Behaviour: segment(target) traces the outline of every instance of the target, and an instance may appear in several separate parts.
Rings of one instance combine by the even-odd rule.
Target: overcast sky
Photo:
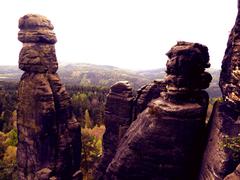
[[[211,60],[212,68],[220,68],[226,45],[229,33],[235,21],[237,10],[237,0],[1,0],[0,5],[0,65],[12,65],[18,63],[18,55],[22,45],[17,39],[18,25],[18,18],[29,13],[35,13],[47,16],[52,22],[54,26],[58,41],[56,45],[57,56],[60,64],[77,63],[89,63],[109,65],[130,69],[151,69],[165,66],[167,58],[165,54],[177,41],[182,40],[202,43],[208,46]]]

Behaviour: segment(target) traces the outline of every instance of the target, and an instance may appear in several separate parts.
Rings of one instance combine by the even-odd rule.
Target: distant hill
[[[109,87],[115,83],[116,82],[122,80],[126,80],[130,82],[134,87],[134,88],[138,88],[145,84],[149,82],[157,76],[161,78],[161,72],[165,72],[164,71],[163,69],[159,69],[158,73],[149,71],[146,76],[143,71],[134,71],[123,69],[117,68],[117,67],[101,65],[85,64],[69,64],[71,65],[61,66],[59,69],[58,73],[60,74],[61,78],[65,83],[69,84],[84,85],[105,86]]]
[[[116,82],[122,80],[126,80],[130,82],[135,89],[139,88],[143,85],[148,83],[155,79],[160,79],[164,78],[165,74],[165,68],[151,70],[135,71],[128,70],[115,67],[111,66],[101,65],[88,64],[84,63],[80,63],[78,64],[72,64],[60,66],[58,72],[62,80],[66,84],[71,85],[94,86],[102,86],[109,87]],[[18,82],[21,76],[22,72],[17,66],[0,66],[0,81]],[[206,90],[209,92],[210,97],[217,97],[221,96],[221,94],[218,85],[220,70],[209,69],[209,72],[213,75],[213,80],[210,87]]]

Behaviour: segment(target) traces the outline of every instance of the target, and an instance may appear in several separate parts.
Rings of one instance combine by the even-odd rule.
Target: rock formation
[[[108,95],[107,94],[107,99],[105,109],[105,124],[106,130],[103,137],[103,155],[99,164],[98,165],[95,175],[95,179],[99,179],[103,178],[108,165],[114,157],[119,141],[130,125],[132,120],[133,96],[132,89],[130,85],[127,81],[120,81],[113,85],[110,89],[110,91]]]
[[[166,91],[166,83],[163,81],[165,80],[157,79],[152,82],[142,87],[137,91],[137,95],[135,101],[134,109],[135,113],[134,115],[134,119],[136,119],[138,114],[142,112],[143,110],[147,108],[148,103],[152,102],[150,101],[159,97],[160,97],[160,93],[164,91]]]
[[[222,71],[221,71],[219,84],[223,95],[224,100],[227,101],[238,108],[239,110],[240,100],[240,86],[239,82],[240,76],[240,51],[240,31],[239,33],[240,27],[240,7],[239,6],[238,12],[238,13],[235,24],[230,33],[224,58],[223,57],[222,66]],[[239,0],[238,3],[238,7],[240,3],[240,1]]]
[[[167,92],[162,92],[160,97],[151,101],[147,108],[141,113],[138,116],[121,139],[114,157],[107,169],[105,179],[196,179],[201,149],[202,134],[204,129],[206,113],[208,104],[208,94],[200,89],[208,88],[211,79],[211,75],[203,71],[210,66],[208,51],[207,47],[197,43],[178,42],[167,54],[169,58],[167,65],[167,74],[165,81],[167,84]]]
[[[47,18],[40,15],[28,14],[19,19],[19,25],[20,31],[17,38],[23,43],[23,47],[20,53],[19,62],[19,68],[24,71],[19,84],[18,94],[19,98],[17,123],[18,131],[18,148],[17,152],[18,174],[19,180],[24,180],[29,179],[33,180],[62,179],[72,179],[73,173],[75,179],[81,179],[80,173],[76,174],[80,167],[81,149],[80,125],[73,116],[70,98],[57,73],[56,73],[58,66],[54,45],[57,40],[53,31],[53,26]]]
[[[240,121],[239,117],[240,113],[239,109],[240,107],[240,85],[239,83],[240,77],[240,13],[240,0],[238,6],[238,13],[236,21],[234,26],[230,34],[225,53],[222,63],[222,68],[219,85],[222,91],[223,97],[223,102],[216,102],[212,114],[209,125],[209,135],[206,149],[205,151],[200,174],[200,180],[211,179],[222,179],[229,174],[234,171],[234,170],[240,162],[240,155],[239,157],[240,150],[236,142],[240,143],[239,142],[240,136]]]

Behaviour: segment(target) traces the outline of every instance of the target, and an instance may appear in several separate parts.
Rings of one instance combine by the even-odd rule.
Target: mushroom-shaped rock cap
[[[25,15],[19,19],[19,29],[31,29],[31,30],[40,28],[44,28],[52,30],[54,29],[54,27],[51,23],[50,20],[47,19],[47,17],[41,15],[35,14],[28,14],[26,15]]]
[[[119,81],[110,87],[111,91],[111,92],[115,93],[119,93],[120,94],[126,92],[132,92],[132,88],[129,82],[127,81]]]
[[[205,68],[206,68],[210,67],[209,60],[208,48],[205,46],[198,43],[194,43],[181,41],[171,48],[169,52],[167,52],[167,57],[168,55],[169,59],[167,62],[167,72],[168,74],[181,75],[187,75],[199,74],[203,72],[204,72]]]
[[[52,32],[53,28],[54,28],[50,21],[45,16],[33,14],[29,14],[24,16],[19,19],[19,26],[20,30],[18,34],[18,40],[24,43],[38,43],[55,44],[57,41],[56,37],[54,32]]]
[[[168,90],[176,90],[180,91],[185,90],[189,90],[204,89],[208,88],[210,83],[212,79],[211,75],[209,73],[205,72],[205,68],[210,67],[209,60],[208,48],[202,44],[181,41],[174,45],[167,54],[169,58],[167,62],[167,69],[166,71],[167,75],[165,78],[166,82],[168,85]]]

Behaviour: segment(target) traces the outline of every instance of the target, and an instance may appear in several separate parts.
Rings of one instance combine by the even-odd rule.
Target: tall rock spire
[[[107,96],[106,104],[105,109],[105,124],[106,130],[103,137],[103,155],[96,169],[95,175],[95,179],[103,179],[105,175],[107,167],[115,155],[118,144],[121,138],[129,127],[132,121],[133,107],[133,94],[132,89],[128,81],[120,81],[111,86],[110,91]]]
[[[205,68],[210,66],[209,62],[208,47],[197,43],[179,42],[167,53],[169,58],[167,65],[167,73],[165,80],[167,92],[162,92],[160,97],[151,101],[146,109],[138,115],[136,120],[132,123],[127,131],[121,139],[113,159],[108,166],[106,173],[106,179],[195,179],[198,174],[198,170],[200,162],[200,155],[202,151],[202,139],[208,103],[208,94],[202,90],[208,87],[211,80],[211,75],[205,72]]]
[[[23,44],[19,57],[19,68],[24,71],[19,84],[18,93],[19,98],[17,123],[18,131],[18,148],[17,152],[18,174],[19,180],[24,180],[29,179],[33,180],[52,179],[77,179],[81,179],[79,171],[81,156],[81,148],[80,125],[73,116],[70,98],[57,73],[58,65],[54,45],[57,41],[55,34],[52,30],[54,28],[50,21],[45,17],[40,15],[29,14],[20,18],[19,23],[20,30],[18,34],[18,38]]]

